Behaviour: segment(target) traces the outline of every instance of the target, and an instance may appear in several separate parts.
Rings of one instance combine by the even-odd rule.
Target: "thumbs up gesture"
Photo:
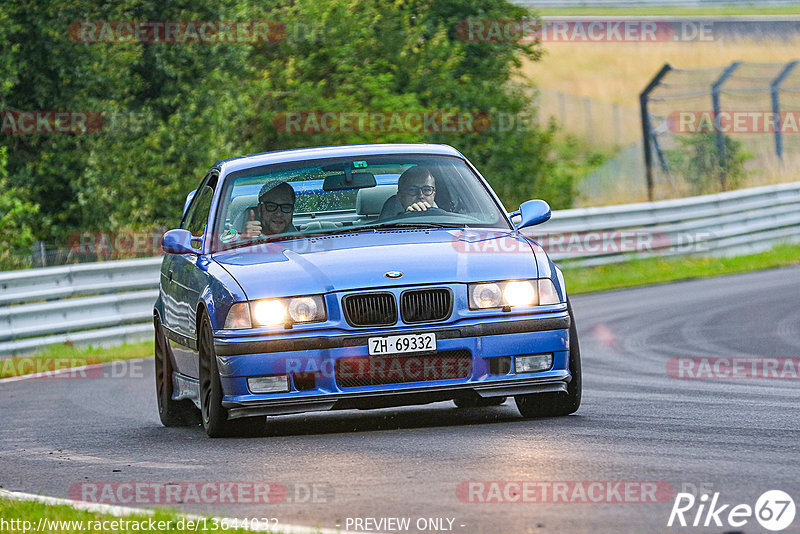
[[[262,228],[260,220],[256,220],[256,213],[255,209],[250,209],[249,212],[248,219],[245,225],[244,232],[244,237],[249,238],[259,237],[262,233]]]

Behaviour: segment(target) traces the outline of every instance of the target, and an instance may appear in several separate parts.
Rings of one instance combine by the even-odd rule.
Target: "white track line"
[[[25,501],[34,501],[52,505],[67,505],[79,510],[91,512],[108,514],[117,517],[121,517],[133,515],[153,515],[156,510],[86,502],[52,497],[20,492],[14,492],[0,489],[0,498],[4,498]],[[311,527],[279,523],[276,530],[258,525],[247,530],[255,532],[269,532],[289,534],[339,534],[343,531],[336,529]],[[220,522],[224,521],[233,522],[233,518],[210,517],[178,513],[177,516],[191,520],[206,519],[216,519]]]

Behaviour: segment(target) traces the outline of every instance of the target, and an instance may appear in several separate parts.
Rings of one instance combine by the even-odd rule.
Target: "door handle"
[[[173,280],[173,271],[171,270],[169,271],[168,272],[168,283],[170,283],[171,284]]]

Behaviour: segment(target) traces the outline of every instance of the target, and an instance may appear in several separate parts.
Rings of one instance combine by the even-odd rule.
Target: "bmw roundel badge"
[[[399,271],[389,271],[385,273],[385,277],[394,279],[399,278],[403,276],[403,273]]]

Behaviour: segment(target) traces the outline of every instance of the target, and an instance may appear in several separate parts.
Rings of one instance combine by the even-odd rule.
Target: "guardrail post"
[[[642,92],[640,95],[640,103],[645,165],[648,196],[649,201],[654,201],[654,190],[652,164],[653,163],[651,142],[653,135],[647,107],[648,103],[649,95],[672,68],[667,62],[661,69]]]
[[[775,148],[777,157],[783,160],[783,142],[781,130],[779,126],[780,114],[780,100],[779,93],[781,84],[797,66],[799,62],[796,60],[785,65],[785,66],[776,78],[772,82],[770,87],[772,106],[772,110],[775,120]]]
[[[719,117],[721,109],[720,96],[722,86],[733,74],[741,64],[740,60],[732,63],[719,77],[712,86],[712,101],[714,117],[714,123],[716,135],[716,145],[718,153],[718,160],[721,166],[724,164],[726,154],[725,141],[725,136],[720,126]],[[727,190],[727,185],[726,172],[721,172],[722,189]]]

